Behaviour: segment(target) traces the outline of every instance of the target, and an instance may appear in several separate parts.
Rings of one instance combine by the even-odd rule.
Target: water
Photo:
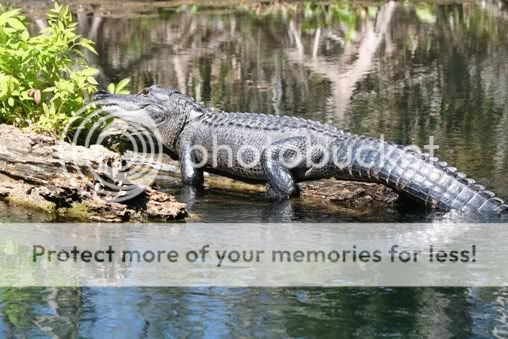
[[[407,144],[426,145],[431,135],[440,147],[436,154],[507,199],[508,188],[508,9],[495,1],[411,5],[407,3],[355,5],[340,2],[327,5],[291,4],[252,4],[236,7],[230,5],[169,7],[165,1],[84,2],[74,8],[82,34],[97,42],[98,57],[87,55],[99,70],[101,85],[130,76],[133,92],[154,83],[176,88],[209,106],[228,111],[247,111],[291,115],[310,118],[359,133]],[[128,337],[151,336],[314,336],[340,333],[344,336],[375,336],[490,337],[507,335],[508,289],[425,288],[229,289],[213,288],[41,289],[1,289],[0,294],[0,336],[111,336]],[[424,221],[430,218],[427,212],[403,208],[366,215],[347,215],[296,200],[279,209],[259,195],[210,190],[194,199],[193,211],[206,221]],[[48,4],[44,1],[15,1],[33,20],[33,30],[45,25],[42,14]],[[27,221],[26,215],[1,207],[2,220]],[[186,196],[172,183],[168,189],[183,200]]]

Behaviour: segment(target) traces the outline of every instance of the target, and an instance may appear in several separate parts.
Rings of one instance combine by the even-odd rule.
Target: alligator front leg
[[[190,144],[184,144],[180,149],[180,165],[182,180],[183,184],[196,187],[202,187],[204,180],[203,173],[203,169],[196,166],[196,160],[195,155],[192,151],[192,148]]]

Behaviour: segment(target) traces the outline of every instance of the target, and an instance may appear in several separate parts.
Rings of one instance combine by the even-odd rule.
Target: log
[[[168,194],[149,187],[136,197],[120,202],[113,200],[105,193],[91,189],[99,184],[97,177],[111,178],[120,175],[111,169],[120,169],[125,162],[122,156],[99,145],[94,145],[89,148],[78,146],[44,135],[22,131],[11,125],[0,125],[0,199],[10,204],[39,210],[51,215],[56,219],[102,222],[145,221],[158,221],[181,220],[188,216],[184,205]],[[126,181],[123,185],[133,184]]]
[[[394,207],[399,199],[399,195],[391,189],[383,185],[373,183],[355,182],[330,179],[311,182],[306,182],[301,185],[303,197],[314,200],[318,200],[325,204],[329,204],[349,210],[354,210],[358,212],[363,212],[367,213],[387,207]]]
[[[301,189],[301,196],[300,203],[312,206],[328,208],[332,212],[336,212],[348,215],[362,215],[376,213],[387,208],[395,208],[399,201],[399,195],[390,188],[380,184],[372,183],[337,180],[332,178],[314,181],[298,183]],[[205,172],[205,187],[218,190],[242,193],[258,194],[266,192],[266,185],[250,184],[212,174],[208,175]],[[152,166],[160,169],[159,181],[166,182],[172,179],[180,181],[179,165],[177,161],[173,160],[168,156],[163,156],[163,164],[152,164]],[[125,158],[129,159],[133,156],[127,153]]]

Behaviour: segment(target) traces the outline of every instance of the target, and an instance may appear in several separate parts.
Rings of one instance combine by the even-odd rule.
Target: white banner
[[[253,286],[508,286],[508,224],[432,224],[374,224],[370,223],[332,224],[299,223],[291,224],[237,224],[233,223],[211,224],[0,224],[0,286],[24,287],[29,286],[221,286],[228,287]]]

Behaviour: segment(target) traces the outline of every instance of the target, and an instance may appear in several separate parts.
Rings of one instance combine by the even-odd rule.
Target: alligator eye
[[[141,93],[141,94],[146,96],[150,94],[148,93],[150,93],[148,89],[143,89]]]

